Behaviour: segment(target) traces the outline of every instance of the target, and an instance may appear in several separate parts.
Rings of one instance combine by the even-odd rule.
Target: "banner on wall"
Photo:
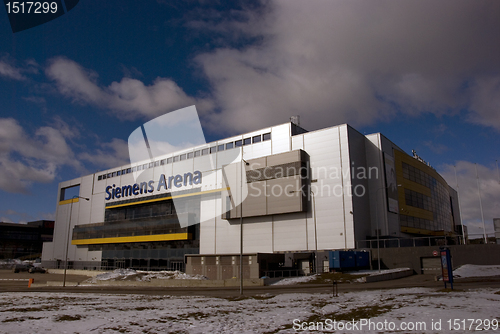
[[[385,169],[386,185],[387,192],[388,210],[394,213],[398,213],[399,208],[398,203],[398,189],[397,184],[395,167],[394,158],[384,152]]]

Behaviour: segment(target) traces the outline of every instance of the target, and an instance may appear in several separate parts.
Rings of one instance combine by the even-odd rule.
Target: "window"
[[[173,162],[178,162],[179,160],[179,156],[175,156],[174,158],[173,156]]]
[[[136,172],[137,168],[138,167],[132,167],[132,172]]]
[[[254,136],[252,139],[253,143],[256,143],[261,142],[261,137],[259,134],[258,136]]]
[[[107,178],[111,178],[112,176],[111,175],[113,174],[109,173],[107,174]]]
[[[231,143],[227,143],[226,145],[226,149],[232,149],[234,147],[234,143],[232,141]]]
[[[123,169],[121,173],[122,175],[127,174],[127,170],[125,169],[124,170]]]
[[[160,165],[165,165],[166,161],[166,159],[162,159],[161,161],[160,159]]]
[[[116,172],[113,172],[111,177],[115,177],[116,176]]]
[[[218,145],[218,151],[224,151],[224,147],[225,147],[223,143],[222,145]]]
[[[198,157],[202,154],[201,153],[199,150],[194,152],[194,157]]]
[[[215,146],[210,148],[210,153],[213,154],[211,153],[216,153],[216,147]]]
[[[154,163],[152,162],[150,163],[149,164],[149,168],[153,168],[154,167]]]
[[[148,168],[148,164],[144,164],[143,166],[143,170],[147,169]]]
[[[169,158],[167,158],[167,164],[169,164],[173,162],[173,158],[171,157]]]
[[[193,152],[189,152],[191,153],[187,153],[187,158],[189,159],[193,158],[194,154]]]
[[[138,165],[137,167],[137,171],[143,170],[142,169],[142,165]]]
[[[181,156],[180,154],[180,159],[181,161],[186,160],[186,156],[188,156],[186,154],[182,154]]]
[[[115,175],[120,176],[121,175],[121,171],[117,171],[116,173],[118,173]]]
[[[102,180],[102,175],[100,176],[98,176],[98,181]]]
[[[271,133],[267,133],[263,134],[263,141],[266,141],[271,139]]]
[[[159,161],[155,161],[154,163],[154,167],[158,167],[160,163]]]
[[[239,140],[235,142],[235,146],[238,147],[242,146],[242,140]]]
[[[107,178],[107,175],[102,175],[102,178],[103,180]]]
[[[209,149],[207,148],[208,149],[203,149],[202,151],[202,155],[207,155],[209,153]]]
[[[251,138],[245,138],[243,141],[243,145],[250,145],[251,143]]]
[[[127,174],[132,172],[132,168],[128,168],[127,170]]]
[[[69,187],[63,188],[61,188],[60,195],[60,201],[69,200],[67,199],[72,199],[79,196],[80,194],[80,185],[78,184],[79,185],[74,185]]]

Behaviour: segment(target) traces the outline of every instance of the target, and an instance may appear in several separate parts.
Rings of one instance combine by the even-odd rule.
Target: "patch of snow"
[[[182,279],[203,280],[208,278],[202,275],[189,275],[179,271],[144,271],[128,269],[117,269],[111,272],[100,274],[86,281],[85,283],[95,283],[98,281],[121,281],[125,280],[140,281],[144,281],[148,282],[154,279],[164,280],[167,279]]]
[[[308,276],[303,276],[290,278],[286,278],[274,283],[270,285],[294,285],[296,284],[308,282],[315,279],[318,276],[316,275],[312,275]]]
[[[294,333],[293,325],[313,319],[317,321],[333,320],[364,310],[382,310],[366,316],[373,323],[393,322],[397,326],[405,323],[424,323],[426,327],[417,331],[364,328],[358,331],[338,330],[335,333],[420,333],[449,333],[448,321],[455,319],[488,319],[492,321],[498,318],[498,306],[500,302],[500,295],[495,293],[499,289],[480,289],[443,293],[430,288],[408,288],[404,289],[357,291],[342,293],[334,299],[331,294],[309,294],[305,293],[257,296],[240,299],[187,296],[183,297],[163,295],[159,296],[127,294],[123,295],[44,292],[30,293],[8,292],[0,294],[0,333],[36,333],[50,332],[55,334],[64,333],[161,333],[174,332],[194,334],[211,333]],[[493,328],[486,330],[484,322],[481,333],[499,333]],[[431,326],[439,322],[442,327],[438,330]],[[452,333],[468,333],[468,330],[459,330]],[[306,329],[303,333],[322,332]]]
[[[405,271],[411,269],[409,268],[397,268],[393,269],[383,269],[379,272],[378,270],[363,270],[352,272],[346,272],[346,274],[353,275],[367,275],[371,276],[375,275],[391,273]]]
[[[116,269],[113,271],[108,273],[100,274],[94,277],[94,280],[99,280],[103,281],[106,280],[113,280],[122,279],[128,276],[135,275],[138,273],[134,270],[130,269]]]
[[[475,277],[483,277],[500,276],[500,265],[477,265],[467,264],[453,270],[453,276],[458,278]]]

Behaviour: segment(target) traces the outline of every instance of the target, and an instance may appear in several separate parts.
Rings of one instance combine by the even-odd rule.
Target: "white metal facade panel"
[[[272,140],[268,140],[270,141],[266,141],[246,146],[243,146],[244,158],[245,160],[266,156],[271,155],[272,149]]]
[[[91,218],[90,217],[91,223],[97,223],[104,222],[105,208],[105,194],[103,193],[98,193],[100,194],[93,195],[91,200],[92,205]]]
[[[239,220],[233,224],[229,224],[226,220],[222,220],[220,217],[216,217],[216,240],[212,240],[212,242],[216,242],[216,250],[217,254],[223,254],[240,253],[240,229]]]
[[[205,155],[197,157],[194,158],[194,170],[197,170],[203,172],[214,170],[216,166],[215,160],[212,156],[214,155],[212,154],[208,154],[210,155]]]
[[[290,123],[281,125],[272,128],[271,134],[272,148],[272,154],[276,154],[291,151],[291,142],[290,135],[291,137],[290,128]]]
[[[211,199],[201,200],[200,207],[200,218],[201,222],[200,227],[200,254],[215,254],[216,250],[216,222],[217,212],[216,210],[217,204],[221,205],[220,200]]]
[[[244,219],[243,233],[243,245],[245,253],[255,253],[259,252],[264,253],[273,253],[272,246],[272,224],[269,223],[269,217],[253,217]]]
[[[273,243],[275,252],[284,251],[298,251],[307,249],[306,226],[305,213],[295,213],[291,214],[277,215],[273,216]]]
[[[315,194],[316,208],[316,228],[318,249],[340,249],[345,247],[344,232],[344,226],[343,181],[342,171],[340,168],[341,155],[339,141],[339,127],[336,127],[303,134],[304,140],[304,149],[310,155],[310,159],[312,172],[312,179],[318,180],[310,185]],[[307,234],[311,233],[310,227]]]

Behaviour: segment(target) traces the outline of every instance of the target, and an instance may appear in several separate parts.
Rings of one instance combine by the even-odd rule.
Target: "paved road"
[[[28,288],[28,278],[34,278],[36,283],[44,283],[48,281],[62,281],[62,274],[37,274],[21,273],[15,274],[10,271],[0,270],[0,292],[53,292],[86,293],[131,294],[190,296],[197,295],[226,298],[239,296],[239,287],[199,288],[159,287],[121,287],[106,286],[84,287],[52,287]],[[408,277],[389,281],[369,283],[346,283],[338,284],[338,293],[353,291],[381,289],[387,289],[417,287],[426,287],[440,289],[444,288],[443,283],[434,281],[433,275],[416,275]],[[265,294],[304,293],[332,293],[332,285],[324,284],[303,284],[299,285],[250,287],[244,288],[244,295],[249,296]],[[463,290],[490,287],[500,290],[500,276],[490,278],[468,278],[455,281],[454,288]],[[67,282],[81,282],[88,278],[87,276],[75,275],[67,275]]]

